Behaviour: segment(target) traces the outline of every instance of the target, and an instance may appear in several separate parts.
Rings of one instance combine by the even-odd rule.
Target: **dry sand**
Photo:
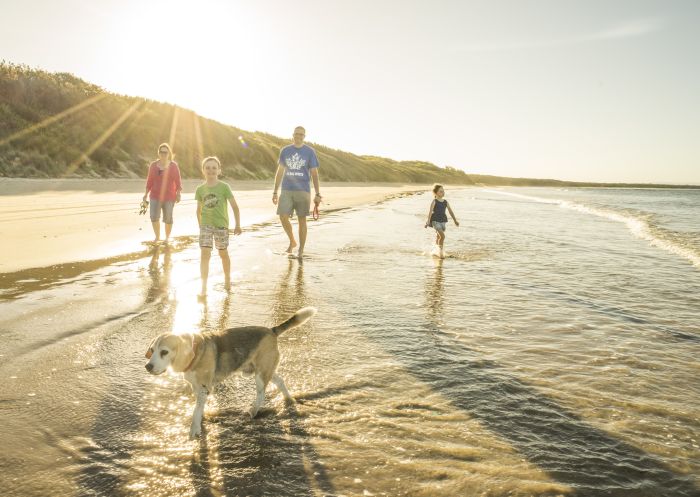
[[[71,262],[106,258],[143,250],[145,242],[153,239],[153,233],[148,215],[137,215],[144,188],[144,180],[40,180],[3,178],[0,182],[0,272],[5,273]],[[399,193],[428,189],[427,185],[385,183],[322,183],[321,189],[324,199],[320,212],[371,203]],[[241,211],[242,228],[276,219],[275,208],[271,201],[272,181],[229,181]],[[198,234],[194,191],[200,180],[186,180],[181,202],[175,206],[172,238]]]

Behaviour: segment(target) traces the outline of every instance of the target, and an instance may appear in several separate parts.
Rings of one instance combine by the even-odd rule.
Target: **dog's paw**
[[[190,440],[193,440],[201,435],[201,427],[199,426],[195,426],[194,423],[191,427],[189,437]]]
[[[251,407],[248,412],[251,418],[251,419],[255,418],[258,413],[258,409],[254,407]]]

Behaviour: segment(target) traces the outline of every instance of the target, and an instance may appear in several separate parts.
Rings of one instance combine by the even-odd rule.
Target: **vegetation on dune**
[[[52,73],[2,61],[0,65],[0,177],[145,177],[148,163],[154,159],[158,143],[171,142],[184,177],[200,177],[199,164],[204,155],[216,155],[223,161],[225,176],[237,179],[268,179],[274,176],[280,148],[288,144],[289,140],[258,132],[249,132],[201,117],[192,111],[175,106],[150,100],[113,94],[67,73]],[[440,182],[470,184],[469,177],[462,171],[451,168],[442,168],[427,162],[401,162],[379,157],[363,157],[312,143],[318,153],[324,181]]]
[[[199,164],[204,156],[216,155],[222,159],[225,176],[234,179],[269,179],[274,177],[279,150],[290,141],[261,132],[249,132],[202,117],[190,110],[151,100],[114,94],[67,73],[52,73],[0,60],[0,177],[66,178],[144,178],[147,173],[147,165],[154,159],[158,143],[169,142],[173,147],[184,178],[200,178]],[[441,168],[429,162],[415,161],[395,161],[387,158],[357,155],[313,143],[322,165],[322,178],[326,181],[433,183],[522,186],[593,186],[650,187],[669,185],[611,184],[475,175],[450,167]]]

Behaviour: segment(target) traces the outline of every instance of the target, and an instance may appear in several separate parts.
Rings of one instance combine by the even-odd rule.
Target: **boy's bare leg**
[[[225,278],[224,289],[229,290],[231,286],[230,281],[230,270],[231,264],[229,255],[227,249],[222,249],[224,250],[219,250],[219,254],[222,261],[223,270],[224,272]]]
[[[298,256],[300,259],[303,255],[306,240],[307,236],[307,220],[306,216],[299,216],[298,219],[299,244]]]
[[[158,221],[154,222],[152,222],[153,232],[154,230],[155,240],[153,241],[159,241],[160,237],[160,222]]]
[[[293,229],[288,215],[280,215],[280,220],[284,230],[287,235],[289,239],[289,245],[285,252],[287,253],[291,253],[293,249],[297,245],[295,239],[294,241]]]
[[[167,224],[166,222],[165,227],[165,240],[168,241],[172,230],[173,224]]]
[[[200,272],[202,283],[202,289],[200,295],[204,296],[207,292],[207,283],[209,268],[209,264],[212,248],[201,248]]]

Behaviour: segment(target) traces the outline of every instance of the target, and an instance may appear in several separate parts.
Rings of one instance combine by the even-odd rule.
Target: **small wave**
[[[412,248],[400,247],[394,247],[386,245],[375,245],[355,243],[349,243],[337,249],[337,253],[342,255],[359,254],[391,254],[389,253],[407,255],[423,255],[423,253]]]
[[[437,259],[434,246],[426,247],[421,250],[407,247],[396,247],[350,243],[337,249],[338,255],[371,254],[397,254],[405,256],[433,256],[437,261],[448,260],[456,260],[468,262],[478,261],[491,258],[495,251],[488,249],[460,250],[452,251],[445,251],[443,258]]]
[[[445,259],[453,259],[470,262],[482,260],[491,258],[493,256],[493,252],[484,248],[483,250],[459,251],[451,252],[449,251],[445,253]]]
[[[589,214],[625,224],[631,233],[638,238],[648,241],[651,245],[689,260],[695,267],[700,268],[700,250],[688,244],[692,243],[684,240],[680,234],[655,225],[650,221],[651,215],[624,213],[608,209],[588,206],[577,202],[559,199],[550,199],[534,196],[495,190],[484,190],[490,193],[505,195],[526,199],[534,202],[557,205],[563,208]]]

